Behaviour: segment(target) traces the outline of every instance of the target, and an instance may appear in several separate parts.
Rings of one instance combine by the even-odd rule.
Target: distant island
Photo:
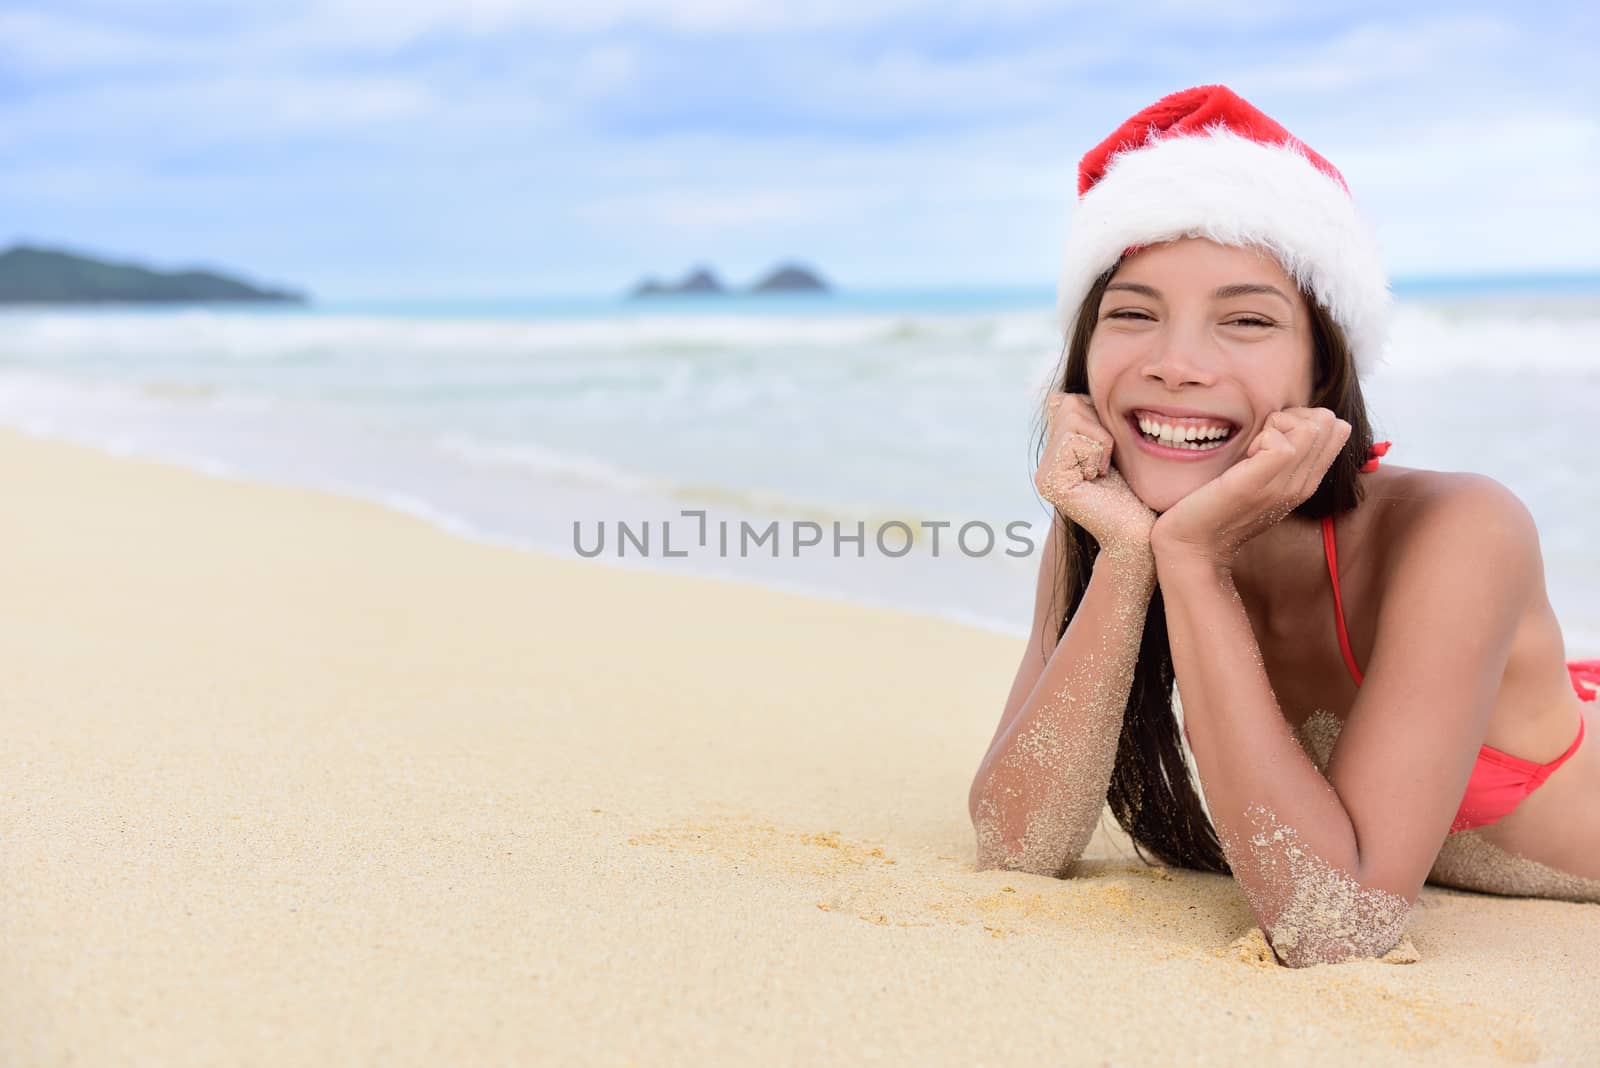
[[[236,278],[205,270],[157,271],[135,264],[110,262],[64,251],[17,244],[0,254],[0,303],[193,302],[247,301],[304,303],[308,298],[298,291],[258,288]]]
[[[700,266],[691,269],[678,283],[664,283],[651,276],[636,284],[627,294],[629,299],[662,296],[697,295],[730,295],[736,292],[723,285],[711,268]],[[779,265],[743,292],[749,294],[796,293],[830,293],[830,288],[817,273],[801,265],[791,263]]]

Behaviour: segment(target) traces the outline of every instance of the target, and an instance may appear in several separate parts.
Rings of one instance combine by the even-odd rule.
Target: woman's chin
[[[1179,479],[1171,477],[1143,478],[1129,478],[1125,477],[1130,489],[1151,511],[1159,515],[1170,509],[1188,495],[1211,479]]]

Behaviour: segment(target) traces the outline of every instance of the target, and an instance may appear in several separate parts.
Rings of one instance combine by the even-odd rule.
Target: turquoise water
[[[517,302],[402,302],[275,307],[13,309],[0,314],[0,423],[249,477],[317,486],[384,500],[466,533],[573,555],[573,523],[664,522],[684,509],[708,509],[711,518],[880,524],[888,520],[1032,528],[1046,513],[1032,491],[1032,426],[1039,382],[1061,353],[1049,290],[986,289],[624,301],[614,297]],[[1554,602],[1578,654],[1600,656],[1600,570],[1589,547],[1588,521],[1600,512],[1600,484],[1590,476],[1588,437],[1600,399],[1600,275],[1550,279],[1400,280],[1389,360],[1365,384],[1379,437],[1394,439],[1396,464],[1488,473],[1517,491],[1540,522]],[[1027,625],[1036,558],[933,556],[926,545],[905,557],[645,558],[621,564],[695,570],[943,612],[1015,631]]]
[[[632,318],[714,315],[745,316],[842,316],[866,314],[952,314],[1049,308],[1054,302],[1054,290],[1047,286],[986,286],[839,290],[828,294],[692,295],[631,300],[621,295],[598,294],[549,297],[482,299],[390,298],[317,300],[304,305],[209,305],[207,309],[220,314],[272,315],[373,316],[419,318],[517,319]],[[1551,273],[1543,274],[1399,277],[1390,284],[1396,298],[1422,300],[1518,295],[1546,296],[1600,294],[1600,273]],[[84,312],[133,310],[155,315],[186,313],[190,307],[107,305]]]

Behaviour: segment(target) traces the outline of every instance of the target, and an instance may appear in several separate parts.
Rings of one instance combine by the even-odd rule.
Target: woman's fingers
[[[1065,435],[1065,447],[1070,451],[1073,463],[1080,471],[1084,479],[1091,480],[1101,475],[1101,458],[1104,454],[1104,447],[1102,443],[1090,436],[1072,431]]]
[[[1246,458],[1251,458],[1264,451],[1282,454],[1272,458],[1282,460],[1292,456],[1295,448],[1286,433],[1289,424],[1285,421],[1281,421],[1276,418],[1281,413],[1272,413],[1268,418],[1262,429],[1247,449]]]
[[[1348,423],[1339,419],[1330,409],[1298,407],[1275,412],[1268,418],[1268,426],[1277,430],[1294,450],[1294,460],[1285,473],[1286,493],[1298,502],[1310,496],[1347,440],[1351,429]]]
[[[1323,429],[1310,409],[1296,408],[1274,413],[1273,419],[1278,420],[1278,426],[1295,450],[1294,459],[1286,473],[1291,493],[1298,489],[1309,466],[1319,455],[1318,441]]]
[[[1057,391],[1047,395],[1045,416],[1047,441],[1052,455],[1064,455],[1063,444],[1067,438],[1075,435],[1098,446],[1091,450],[1076,446],[1072,452],[1072,461],[1082,469],[1083,477],[1093,480],[1109,471],[1114,440],[1100,423],[1089,395]]]
[[[1287,435],[1269,422],[1251,444],[1246,459],[1254,457],[1257,462],[1240,466],[1239,470],[1228,472],[1243,492],[1260,495],[1268,499],[1284,496],[1283,486],[1286,472],[1292,471],[1295,465],[1296,447]]]
[[[1297,475],[1305,481],[1299,487],[1307,497],[1313,492],[1348,439],[1351,428],[1349,423],[1338,418],[1330,409],[1320,407],[1295,410],[1303,420],[1315,428],[1315,435],[1309,442],[1303,462],[1297,471]]]
[[[1312,470],[1312,492],[1325,475],[1347,443],[1352,430],[1351,424],[1335,416],[1330,411],[1327,430],[1321,439],[1322,449],[1317,463]]]
[[[1076,403],[1076,410],[1069,418],[1073,430],[1100,443],[1102,447],[1096,467],[1095,475],[1103,475],[1109,470],[1114,441],[1113,437],[1101,423],[1090,396],[1086,394],[1069,394],[1070,399]]]
[[[1045,422],[1047,435],[1051,428],[1058,409],[1066,394],[1059,392],[1053,392],[1048,396],[1046,404],[1046,418]]]

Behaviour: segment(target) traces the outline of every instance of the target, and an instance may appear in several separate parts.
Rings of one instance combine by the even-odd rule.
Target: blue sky
[[[1212,81],[1230,85],[1336,164],[1379,231],[1392,274],[1600,270],[1598,19],[1578,4],[1307,4],[1276,0],[1091,4],[996,0],[917,4],[885,0],[812,0],[806,3],[523,0],[113,3],[11,0],[0,11],[0,242],[27,240],[170,267],[203,264],[307,288],[320,298],[501,297],[618,292],[645,272],[674,277],[702,262],[742,285],[781,259],[800,258],[845,287],[1000,284],[1049,288],[1074,197],[1078,157],[1136,110],[1170,91]]]

